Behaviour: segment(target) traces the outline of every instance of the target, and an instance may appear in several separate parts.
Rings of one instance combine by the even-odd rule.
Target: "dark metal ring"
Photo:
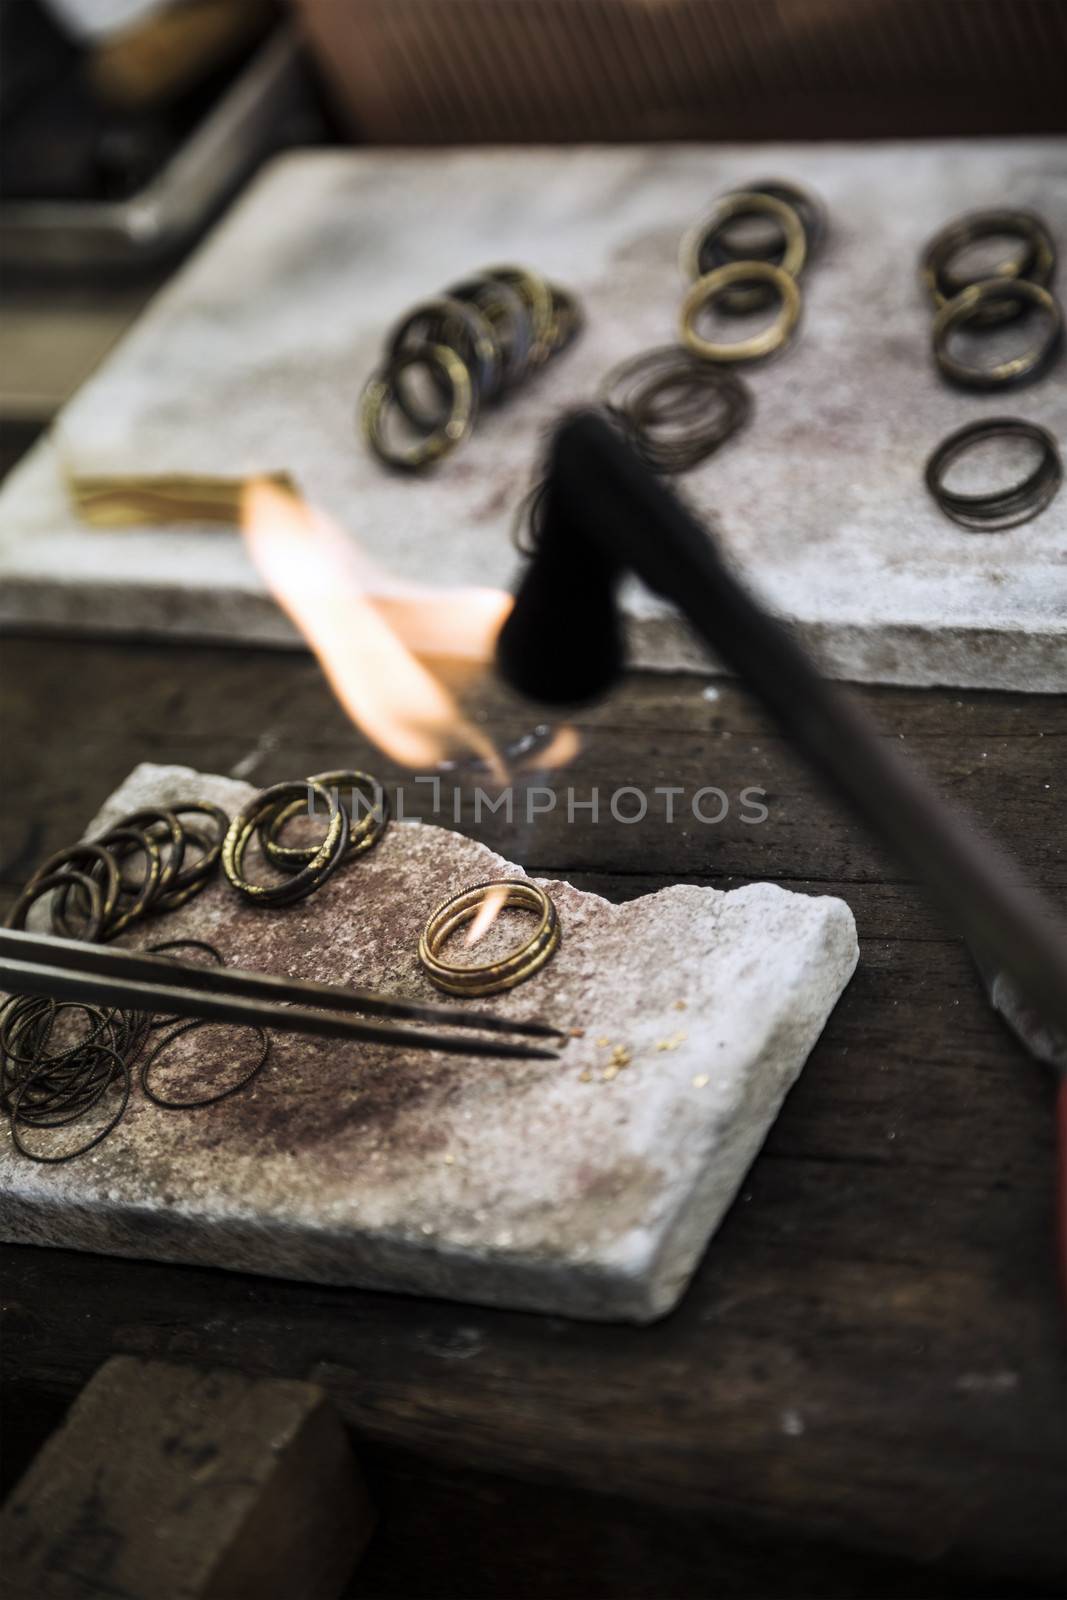
[[[678,345],[650,349],[617,365],[604,379],[600,393],[602,401],[621,422],[640,454],[655,472],[678,473],[691,470],[715,452],[745,424],[751,412],[751,392],[737,373],[703,361]]]
[[[39,880],[69,874],[73,882],[78,877],[70,868],[76,864],[86,869],[83,875],[97,878],[102,872],[100,908],[101,912],[101,929],[93,938],[99,937],[115,914],[120,888],[118,867],[107,849],[96,842],[84,841],[57,851],[40,866],[25,886],[28,893]],[[67,895],[65,891],[56,895],[51,908],[52,927],[55,932],[65,937],[79,937],[70,931],[65,922]]]
[[[1052,281],[1056,260],[1055,244],[1045,222],[1034,213],[1020,209],[1002,208],[967,213],[955,219],[939,231],[926,245],[920,263],[920,273],[923,284],[938,309],[973,283],[993,278],[1024,279],[1047,288]],[[952,269],[952,261],[966,246],[981,239],[1000,236],[1016,237],[1024,247],[1020,253],[1001,262],[993,269],[984,271],[981,279]],[[984,325],[1011,319],[1021,314],[1022,304],[1004,302],[998,305],[986,305],[977,319]]]
[[[531,332],[531,340],[527,363],[529,370],[544,364],[554,351],[556,320],[552,287],[544,277],[530,269],[509,265],[488,268],[485,275],[513,289],[519,296],[528,314]]]
[[[452,349],[467,369],[478,401],[493,399],[500,387],[503,365],[502,354],[493,325],[475,303],[444,295],[418,304],[404,317],[386,342],[386,366],[393,372],[393,391],[396,405],[413,426],[426,431],[435,429],[450,412],[452,401],[452,385],[439,369],[431,368],[432,381],[438,390],[440,403],[431,411],[417,401],[403,380],[407,367],[400,359],[409,352],[425,350],[427,346],[442,345]]]
[[[123,1090],[120,1104],[111,1119],[89,1140],[77,1149],[57,1155],[49,1155],[33,1151],[23,1143],[18,1131],[20,1120],[28,1126],[35,1125],[20,1114],[21,1103],[37,1077],[46,1071],[46,1067],[35,1068],[22,1081],[12,1098],[10,1126],[13,1143],[22,1155],[41,1164],[59,1164],[80,1157],[100,1144],[113,1130],[125,1113],[131,1093],[131,1071],[128,1063],[117,1050],[96,1042],[91,1049],[108,1057],[112,1064],[99,1095],[95,1096],[93,1104],[117,1078],[122,1078]]]
[[[198,892],[213,875],[221,857],[222,844],[229,826],[230,817],[220,806],[206,800],[191,800],[175,804],[172,810],[186,836],[201,847],[202,853],[198,858],[177,872],[168,888],[161,891],[158,903],[159,909],[169,910],[185,903],[190,897],[187,890]],[[205,816],[215,823],[215,833],[209,842],[204,841],[203,834],[184,825],[181,819],[188,815]]]
[[[140,1086],[147,1099],[164,1109],[197,1109],[218,1103],[243,1090],[262,1069],[268,1058],[271,1046],[271,1037],[264,1028],[250,1024],[236,1024],[248,1028],[259,1036],[261,1043],[260,1055],[250,1070],[235,1083],[216,1093],[193,1100],[177,1100],[165,1097],[151,1088],[149,1081],[150,1070],[163,1051],[180,1037],[196,1029],[219,1024],[208,1018],[198,1018],[184,1023],[157,1043],[142,1065],[140,1071]]]
[[[13,929],[22,929],[31,906],[43,895],[51,890],[68,887],[72,881],[79,884],[88,897],[88,921],[81,937],[90,942],[98,941],[106,925],[105,906],[99,883],[86,873],[70,869],[35,877],[21,893],[7,916],[4,926]]]
[[[142,807],[121,818],[119,826],[143,828],[154,838],[158,828],[163,831],[169,840],[169,850],[163,862],[157,892],[157,898],[168,893],[174,886],[183,866],[185,843],[185,833],[174,811],[158,807]]]
[[[295,800],[279,807],[260,821],[258,832],[260,849],[272,865],[288,873],[308,864],[315,854],[315,846],[288,846],[281,843],[280,836],[286,823],[300,814],[314,815],[309,803],[319,788],[338,791],[338,805],[343,804],[339,792],[342,788],[358,791],[369,790],[374,804],[357,818],[349,811],[349,838],[346,855],[351,857],[364,853],[375,845],[386,831],[390,818],[390,805],[383,787],[373,775],[358,770],[340,770],[312,775],[308,780],[308,792],[303,802]]]
[[[1055,439],[1044,427],[1019,418],[991,418],[973,422],[948,435],[931,455],[925,468],[925,480],[928,491],[948,517],[970,531],[987,532],[1003,531],[1022,524],[1037,516],[1052,500],[1062,484],[1063,466]],[[975,445],[996,437],[1023,438],[1036,443],[1041,451],[1040,463],[1025,478],[1004,489],[978,495],[957,493],[946,488],[944,480],[950,466]]]
[[[522,381],[528,369],[532,344],[532,326],[530,313],[523,299],[514,287],[498,278],[484,272],[450,287],[445,292],[449,298],[474,305],[490,324],[497,344],[500,361],[500,378],[497,392],[502,393],[513,388]]]
[[[415,473],[434,465],[470,436],[477,413],[478,395],[469,370],[463,360],[449,345],[429,344],[404,351],[368,380],[360,398],[358,416],[360,428],[367,443],[384,464],[398,471]],[[397,403],[397,381],[407,367],[421,365],[438,374],[448,384],[450,397],[447,413],[430,431],[407,447],[390,444],[385,435],[385,419],[389,405]]]
[[[147,953],[162,954],[179,949],[196,949],[207,953],[212,957],[216,965],[224,967],[226,963],[223,957],[216,947],[207,941],[194,938],[185,938],[157,942],[146,947]],[[151,1031],[155,1031],[162,1027],[172,1025],[182,1020],[178,1015],[153,1017],[148,1026]]]
[[[271,907],[287,905],[315,891],[336,868],[345,854],[349,835],[349,818],[343,807],[334,808],[325,788],[306,781],[275,784],[254,797],[233,819],[223,844],[222,861],[224,873],[233,887],[253,904]],[[305,804],[310,789],[330,817],[326,833],[310,862],[280,884],[255,884],[244,876],[244,860],[248,845],[264,819],[272,815],[277,808],[293,800]]]
[[[157,899],[159,883],[162,871],[162,854],[158,844],[145,830],[119,824],[96,841],[108,851],[119,867],[126,856],[141,853],[145,861],[145,870],[139,886],[131,892],[120,877],[120,902],[105,930],[105,938],[112,938],[148,912]],[[122,906],[122,893],[129,897],[130,904]]]
[[[934,357],[944,376],[957,386],[975,389],[1014,387],[1037,378],[1047,367],[1059,348],[1063,331],[1063,314],[1058,302],[1046,289],[1024,278],[992,278],[971,285],[943,305],[934,320],[932,342]],[[985,307],[1004,303],[1032,307],[1045,314],[1047,325],[1044,337],[1022,354],[992,367],[977,367],[960,361],[951,355],[948,347],[950,335],[961,326],[980,321]]]

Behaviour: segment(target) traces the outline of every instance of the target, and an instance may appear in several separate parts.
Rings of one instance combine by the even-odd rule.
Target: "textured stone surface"
[[[269,1065],[250,1089],[209,1109],[185,1112],[159,1110],[135,1093],[125,1120],[101,1147],[64,1167],[42,1167],[0,1147],[0,1234],[5,1238],[430,1294],[597,1318],[650,1319],[674,1305],[856,964],[853,914],[838,898],[802,896],[765,883],[728,892],[680,884],[619,907],[562,883],[550,883],[564,926],[561,950],[534,980],[485,1003],[510,1016],[536,1016],[583,1029],[555,1062],[498,1062],[276,1035]],[[418,933],[434,904],[467,883],[519,870],[474,841],[426,824],[394,824],[376,851],[333,877],[313,898],[282,912],[249,908],[220,881],[186,907],[142,931],[138,943],[188,935],[211,939],[234,965],[433,996],[414,955]],[[93,821],[90,834],[136,805],[202,794],[233,810],[253,791],[235,780],[146,765],[137,768]],[[238,1030],[210,1028],[175,1046],[163,1083],[182,1096],[239,1069],[249,1046]],[[478,952],[513,942],[526,919],[508,910]],[[602,1076],[617,1044],[633,1057],[616,1076]]]
[[[930,312],[914,270],[920,245],[946,219],[969,207],[1010,202],[1042,211],[1062,243],[1067,237],[1067,164],[1056,141],[940,144],[313,153],[286,157],[268,171],[63,414],[56,431],[11,479],[0,502],[0,618],[31,624],[285,642],[294,635],[264,593],[235,535],[224,530],[91,532],[76,522],[57,470],[222,473],[285,469],[402,580],[510,584],[517,564],[509,533],[513,510],[526,490],[543,430],[562,406],[588,397],[614,361],[672,337],[683,286],[676,263],[679,236],[722,189],[776,173],[810,185],[828,202],[833,236],[804,285],[806,323],[786,356],[751,374],[758,412],[748,432],[684,482],[698,508],[717,515],[725,540],[753,581],[839,676],[872,681],[1049,690],[1067,689],[1067,493],[1035,522],[1002,535],[974,536],[942,518],[921,483],[924,460],[945,433],[970,419],[1010,411],[1067,433],[1067,389],[1060,370],[1019,394],[980,396],[943,387],[929,361]],[[541,267],[581,293],[590,323],[579,345],[503,408],[484,416],[474,439],[433,477],[415,483],[388,476],[353,437],[353,401],[398,313],[458,275],[507,257]],[[700,668],[704,656],[680,623],[647,594],[629,595],[634,661],[653,668]]]

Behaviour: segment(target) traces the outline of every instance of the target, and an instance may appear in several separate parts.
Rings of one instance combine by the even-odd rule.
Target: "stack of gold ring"
[[[555,905],[545,891],[528,879],[481,883],[452,896],[432,913],[419,940],[418,953],[420,963],[435,987],[451,995],[482,996],[504,991],[521,983],[545,965],[560,944],[560,924]],[[445,961],[439,953],[455,930],[475,917],[490,895],[502,895],[501,905],[512,905],[537,914],[538,923],[530,938],[502,959],[478,965],[459,965]]]
[[[1046,224],[1033,213],[1010,208],[966,214],[947,225],[925,246],[919,273],[935,307],[932,335],[933,354],[941,373],[954,385],[970,389],[989,390],[1016,386],[1036,378],[1048,367],[1062,342],[1063,312],[1049,287],[1057,261],[1054,244]],[[1018,355],[988,367],[963,361],[952,354],[949,341],[959,327],[987,327],[1014,320],[1034,311],[1044,318],[1044,332],[1034,345]],[[969,278],[953,265],[954,257],[978,240],[1004,236],[1019,239],[1021,249],[978,278]]]
[[[403,318],[388,338],[384,363],[366,384],[360,402],[360,426],[370,447],[387,466],[415,473],[440,461],[471,435],[481,407],[500,398],[570,344],[581,329],[582,314],[573,295],[529,269],[503,265],[479,273],[418,305]],[[387,438],[387,420],[390,412],[399,412],[416,435],[414,442],[400,445]],[[417,393],[411,378],[421,372],[431,393],[428,398]]]
[[[317,890],[341,864],[375,846],[387,827],[390,811],[384,791],[371,775],[357,771],[334,771],[271,786],[252,798],[233,819],[222,845],[222,868],[228,881],[249,903],[271,908],[289,905]],[[299,814],[313,815],[321,808],[328,818],[326,833],[317,845],[301,846],[283,843],[281,836],[286,824]],[[246,854],[254,837],[263,856],[284,877],[269,883],[254,882],[245,871]],[[374,802],[357,818],[342,804],[338,793],[343,787],[355,792],[370,791]]]
[[[680,257],[683,273],[693,281],[680,312],[680,335],[688,349],[703,360],[716,363],[736,363],[763,359],[786,345],[800,320],[801,300],[797,280],[822,243],[826,232],[823,208],[817,200],[795,186],[771,179],[747,190],[732,191],[721,197],[707,217],[684,237]],[[696,326],[699,315],[713,304],[729,314],[744,314],[776,302],[780,303],[779,313],[768,329],[742,341],[710,341],[699,334]],[[729,228],[741,220],[756,217],[766,219],[774,228],[770,242],[749,248],[743,260],[729,240]]]

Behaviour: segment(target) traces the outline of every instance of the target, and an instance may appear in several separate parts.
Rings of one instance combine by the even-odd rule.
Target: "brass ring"
[[[940,369],[949,382],[966,388],[989,389],[1015,386],[1039,375],[1055,354],[1062,336],[1063,316],[1058,302],[1046,289],[1026,279],[999,277],[985,280],[969,286],[943,305],[935,317],[932,335],[933,354]],[[1048,327],[1044,338],[1021,355],[989,368],[972,366],[958,360],[949,353],[948,339],[957,327],[982,320],[984,309],[999,302],[1014,303],[1038,308],[1046,314]]]
[[[680,335],[685,345],[702,359],[715,362],[734,362],[753,361],[767,357],[785,344],[794,330],[800,315],[801,295],[795,280],[785,269],[768,262],[751,261],[729,263],[698,279],[690,288],[683,301],[680,316]],[[695,331],[697,313],[708,306],[726,290],[739,283],[770,283],[776,288],[781,299],[781,308],[773,323],[766,329],[746,340],[731,342],[715,342],[705,339]]]
[[[410,350],[419,351],[435,343],[453,350],[467,368],[475,393],[481,398],[490,398],[499,390],[502,367],[501,350],[491,322],[476,304],[446,294],[420,303],[404,317],[391,334],[386,344],[386,365],[394,375],[393,387],[396,403],[412,425],[424,430],[433,429],[450,403],[450,385],[431,367],[431,374],[441,398],[441,408],[429,412],[407,393],[399,380],[399,358]]]
[[[371,377],[364,389],[360,403],[360,425],[367,442],[384,464],[400,471],[416,472],[435,464],[466,439],[472,431],[475,415],[475,391],[469,370],[459,355],[447,345],[429,344],[402,350],[389,365]],[[448,408],[443,420],[422,438],[406,448],[389,445],[384,436],[384,421],[388,404],[396,398],[395,382],[398,376],[409,367],[421,364],[438,373],[448,387]]]
[[[487,274],[478,274],[446,289],[449,298],[474,305],[488,321],[497,344],[500,360],[500,377],[496,392],[505,392],[516,386],[526,374],[531,344],[531,318],[526,303],[514,287]]]
[[[529,368],[535,368],[549,359],[555,347],[557,320],[552,287],[540,274],[523,267],[506,265],[488,268],[484,275],[508,286],[518,294],[530,318],[531,338],[527,359]]]
[[[781,230],[783,242],[780,260],[772,263],[792,277],[797,277],[803,269],[808,252],[807,235],[797,210],[786,202],[769,194],[752,191],[735,191],[721,197],[710,214],[683,237],[680,253],[680,264],[685,277],[695,280],[705,275],[717,265],[727,264],[716,249],[717,238],[726,224],[741,217],[764,215],[772,217]],[[705,258],[708,251],[712,252],[710,267]]]
[[[418,949],[419,962],[435,987],[449,994],[470,996],[487,995],[510,989],[534,974],[551,958],[560,943],[561,929],[555,905],[545,891],[528,879],[483,882],[460,892],[442,903],[431,915],[420,938]],[[457,965],[441,960],[439,952],[456,929],[476,916],[489,893],[505,890],[504,905],[512,905],[539,914],[538,925],[531,937],[508,955],[496,961],[472,966]]]
[[[344,786],[354,790],[371,790],[374,804],[357,819],[350,813],[347,858],[364,853],[376,844],[387,828],[390,817],[389,802],[382,785],[370,774],[354,770],[340,770],[312,775],[308,780],[309,792],[313,794],[319,788],[330,790]],[[288,872],[310,863],[316,853],[316,846],[288,846],[281,843],[279,837],[285,823],[301,813],[308,814],[307,795],[304,800],[292,800],[265,817],[259,823],[259,845],[270,864]]]
[[[348,815],[342,807],[333,808],[329,795],[322,787],[306,781],[275,784],[256,795],[232,820],[222,847],[222,867],[228,882],[246,899],[255,904],[272,907],[287,905],[311,893],[321,885],[341,861],[348,844]],[[309,788],[324,803],[330,818],[326,833],[311,860],[280,884],[257,884],[245,878],[244,859],[247,848],[260,823],[281,806],[292,800],[305,804]]]
[[[983,278],[1023,278],[1045,287],[1050,284],[1056,261],[1055,247],[1046,225],[1036,214],[1023,210],[1005,208],[968,213],[950,222],[926,244],[920,263],[920,276],[937,309],[978,280],[952,270],[951,261],[965,246],[978,240],[1006,235],[1017,238],[1024,244],[1021,254],[1005,259],[994,268],[983,273]],[[1019,314],[1020,307],[988,306],[979,320],[985,323],[1002,321]]]

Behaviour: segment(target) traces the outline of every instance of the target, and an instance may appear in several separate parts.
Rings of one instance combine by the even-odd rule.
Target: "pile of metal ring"
[[[565,349],[581,331],[582,313],[572,294],[530,269],[511,265],[486,269],[447,289],[442,295],[418,304],[399,322],[387,341],[383,364],[365,386],[359,406],[360,425],[367,443],[384,464],[399,471],[418,472],[438,463],[471,435],[482,406],[498,401]],[[417,436],[412,443],[395,443],[388,438],[389,414],[397,411]],[[415,380],[420,372],[431,394],[419,393]]]
[[[599,397],[610,417],[621,426],[651,470],[670,475],[688,472],[704,462],[749,422],[753,404],[750,390],[735,369],[739,363],[759,361],[783,347],[794,331],[800,312],[799,276],[822,247],[827,233],[824,208],[814,196],[789,182],[773,178],[724,194],[706,217],[683,237],[680,256],[682,270],[693,282],[683,302],[680,321],[681,345],[657,347],[627,359],[606,375]],[[716,343],[702,337],[696,326],[700,313],[712,304],[729,315],[744,315],[773,305],[777,297],[782,306],[772,326],[746,340]],[[755,218],[770,226],[764,239],[741,244],[732,229]],[[536,540],[537,502],[524,507],[523,524],[529,531],[516,541],[524,551]]]
[[[203,800],[190,800],[168,807],[146,807],[130,813],[95,839],[68,846],[49,857],[28,882],[9,913],[5,926],[23,929],[31,907],[46,894],[52,894],[49,910],[52,931],[59,936],[95,942],[108,941],[145,917],[179,908],[204,889],[217,869],[230,819],[220,807]],[[144,862],[141,874],[131,877],[128,866],[136,856]],[[185,820],[189,816],[207,818],[209,828]],[[186,857],[190,846],[199,853],[191,860]]]
[[[975,532],[1000,532],[1030,521],[1052,501],[1063,481],[1063,466],[1056,442],[1047,429],[1023,419],[999,417],[977,420],[948,435],[929,458],[924,477],[929,492],[948,517],[962,527]],[[952,465],[974,447],[996,438],[1023,439],[1038,447],[1038,463],[1026,476],[1003,489],[980,494],[954,492],[946,486],[946,476]]]
[[[217,1103],[241,1091],[263,1068],[270,1052],[270,1037],[264,1028],[245,1024],[258,1040],[251,1066],[237,1079],[196,1098],[163,1094],[151,1080],[151,1072],[174,1041],[194,1030],[214,1025],[207,1018],[188,1021],[79,1002],[13,995],[0,1006],[0,1106],[8,1116],[12,1142],[20,1154],[38,1163],[54,1165],[78,1158],[98,1146],[119,1125],[130,1103],[134,1069],[140,1057],[139,1078],[143,1096],[164,1109],[197,1109]],[[54,1133],[106,1109],[105,1120],[76,1148],[57,1148],[49,1142]],[[180,949],[205,952],[219,965],[225,964],[215,947],[199,939],[177,939],[147,946],[150,952],[165,953]],[[168,1029],[144,1055],[151,1033]]]
[[[990,390],[1016,386],[1034,380],[1047,370],[1060,347],[1063,333],[1063,312],[1050,287],[1056,263],[1056,248],[1046,223],[1030,211],[1004,208],[968,213],[952,221],[929,241],[921,257],[920,276],[936,310],[931,334],[934,359],[943,376],[954,385],[969,389]],[[978,365],[958,359],[950,349],[952,335],[962,328],[990,329],[1029,315],[1042,318],[1045,331],[1027,351],[991,366]],[[962,251],[980,240],[1002,237],[1019,240],[1020,250],[980,277],[969,276],[952,265]]]
[[[813,195],[790,183],[775,179],[760,181],[743,190],[728,191],[716,203],[709,214],[683,238],[680,257],[681,270],[691,282],[680,311],[680,335],[687,348],[703,360],[716,363],[738,363],[762,360],[782,349],[793,336],[802,313],[799,279],[823,247],[827,234],[825,211]],[[699,315],[712,306],[728,315],[745,315],[771,306],[779,301],[778,315],[766,329],[741,341],[712,341],[700,335],[696,326]],[[768,240],[739,247],[731,241],[731,231],[738,223],[758,217],[771,225]]]
[[[678,346],[664,346],[645,351],[617,365],[604,380],[599,398],[611,417],[621,424],[637,451],[654,472],[679,475],[700,465],[746,424],[752,410],[751,392],[736,373],[709,363]]]
[[[340,866],[365,853],[379,841],[389,824],[390,808],[383,787],[372,775],[352,769],[316,774],[310,778],[273,785],[257,794],[234,816],[222,845],[221,858],[226,881],[250,904],[273,909],[291,904],[315,892]],[[320,810],[327,819],[326,832],[317,844],[302,845],[283,842],[285,826],[298,817],[316,815]],[[245,857],[254,838],[262,859],[279,874],[273,881],[255,882],[248,874]],[[346,808],[339,796],[342,788],[351,791],[351,808]],[[357,807],[357,796],[369,795],[369,804]]]
[[[1056,263],[1055,243],[1045,222],[1033,212],[1011,208],[999,208],[965,214],[949,223],[928,242],[920,261],[920,278],[935,307],[932,335],[933,356],[941,373],[952,385],[975,391],[995,391],[1033,381],[1048,371],[1063,341],[1063,312],[1051,289]],[[1020,417],[979,418],[948,435],[929,457],[925,470],[926,487],[946,517],[971,532],[1001,532],[1033,519],[1053,500],[1063,482],[1063,467],[1056,441],[1046,428]],[[953,465],[972,449],[995,439],[1022,440],[1037,447],[1038,459],[1032,470],[1006,487],[978,494],[949,489],[946,478]],[[1037,317],[1044,331],[1028,349],[990,366],[961,360],[950,349],[952,335],[961,328],[989,330]],[[978,241],[1002,238],[1017,240],[1016,252],[979,276],[962,271],[955,258]]]

